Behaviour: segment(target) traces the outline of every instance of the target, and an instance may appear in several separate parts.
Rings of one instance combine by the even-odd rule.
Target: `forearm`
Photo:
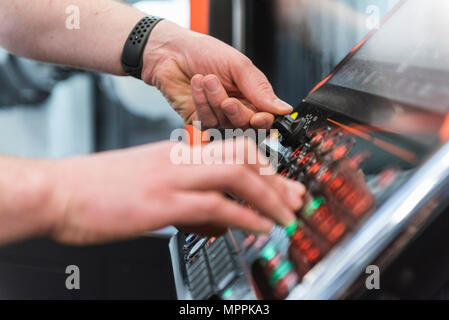
[[[124,74],[120,62],[122,50],[127,37],[134,26],[145,14],[126,4],[111,0],[13,0],[15,1],[0,1],[0,45],[15,54],[37,60],[120,75]],[[80,29],[70,29],[66,27],[66,21],[69,16],[65,10],[72,5],[79,7],[80,17]]]
[[[32,236],[44,235],[50,228],[52,217],[51,206],[52,192],[50,180],[48,177],[48,172],[51,167],[49,161],[22,159],[18,158],[0,157],[0,245],[9,242]]]

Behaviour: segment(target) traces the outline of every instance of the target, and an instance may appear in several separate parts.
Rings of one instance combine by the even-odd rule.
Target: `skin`
[[[135,148],[60,160],[43,160],[0,157],[0,244],[34,236],[49,236],[61,242],[82,245],[136,237],[145,231],[158,229],[170,225],[204,234],[218,234],[228,227],[235,227],[254,232],[268,232],[275,223],[285,225],[295,220],[293,212],[302,206],[303,186],[275,175],[263,176],[258,173],[260,168],[268,166],[267,160],[260,155],[256,164],[249,164],[247,158],[239,159],[242,164],[176,165],[169,159],[174,142],[164,142]],[[215,127],[270,128],[275,114],[287,114],[293,109],[277,98],[265,76],[244,55],[216,39],[184,29],[169,21],[162,21],[154,28],[144,52],[143,82],[158,88],[187,123],[200,120],[202,129]],[[42,61],[61,64],[118,75],[124,75],[120,62],[123,45],[130,31],[145,14],[119,2],[108,0],[16,0],[0,2],[0,45],[15,54]],[[80,8],[80,30],[65,29],[66,7],[75,4]],[[233,143],[245,149],[245,154],[258,153],[255,144],[242,138],[224,142],[212,142],[211,149],[222,150],[226,144]],[[225,197],[225,192],[250,204],[251,209]]]
[[[162,21],[155,28],[155,34],[151,36],[145,54],[145,62],[149,66],[143,74],[143,81],[159,88],[173,107],[184,119],[186,123],[201,121],[203,130],[219,126],[226,128],[245,128],[249,127],[269,129],[273,122],[274,118],[273,114],[289,114],[292,110],[291,106],[282,101],[275,95],[271,86],[264,74],[252,64],[250,60],[235,49],[216,39],[184,29],[168,21]]]

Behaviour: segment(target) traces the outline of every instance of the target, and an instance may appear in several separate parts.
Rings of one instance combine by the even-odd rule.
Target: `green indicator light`
[[[288,237],[289,235],[289,237],[293,235],[298,227],[298,221],[295,220],[294,222],[289,225],[285,227],[285,230],[287,234]]]
[[[288,261],[283,261],[273,273],[270,279],[270,285],[273,286],[277,283],[278,280],[283,278],[287,273],[291,271],[292,267],[291,263]]]
[[[229,298],[231,297],[233,293],[231,288],[226,289],[223,293],[223,297],[225,298]]]
[[[277,253],[276,249],[272,244],[268,244],[264,249],[262,252],[262,256],[266,261],[270,260],[275,257]]]
[[[312,216],[317,209],[324,203],[325,203],[325,198],[323,197],[319,197],[314,199],[308,203],[305,209],[305,213],[307,217],[308,217]]]

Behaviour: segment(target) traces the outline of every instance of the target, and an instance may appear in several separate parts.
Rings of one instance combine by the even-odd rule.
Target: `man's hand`
[[[238,51],[217,39],[182,28],[168,21],[162,21],[153,30],[144,53],[144,66],[142,77],[145,82],[158,88],[165,96],[174,109],[182,116],[186,123],[190,124],[194,121],[201,121],[202,129],[215,127],[230,128],[235,127],[244,128],[249,127],[269,129],[274,119],[273,114],[287,114],[292,111],[292,107],[282,101],[275,95],[271,86],[264,74],[252,64],[250,60]]]
[[[202,231],[197,227],[208,227],[201,229],[206,233],[213,234],[226,227],[235,227],[258,233],[270,231],[274,223],[286,225],[295,219],[293,211],[300,208],[305,190],[301,184],[283,178],[277,175],[261,176],[258,171],[269,166],[261,154],[258,163],[248,164],[248,160],[240,159],[245,164],[201,165],[176,165],[171,162],[170,155],[174,142],[165,142],[122,151],[109,152],[90,156],[57,161],[50,169],[52,196],[47,201],[52,223],[49,229],[52,237],[61,242],[76,244],[85,244],[115,240],[137,236],[149,230],[154,230],[171,225],[176,225],[188,230]],[[235,142],[231,140],[224,143],[237,143],[237,147],[245,146],[246,154],[257,151],[255,144],[243,139],[239,139]],[[251,209],[225,197],[225,193],[231,194],[251,205]],[[223,142],[215,142],[211,145],[218,151],[224,147]]]
[[[151,34],[144,52],[144,61],[142,77],[146,83],[157,86],[175,109],[189,125],[195,120],[202,121],[202,129],[220,126],[224,128],[239,127],[270,128],[275,114],[288,114],[293,110],[289,105],[278,99],[263,73],[255,67],[247,57],[219,40],[183,28],[169,21],[165,20],[156,25]],[[82,15],[80,30],[70,30],[65,27],[65,9],[74,4],[72,0],[45,1],[37,0],[17,0],[15,1],[0,1],[0,17],[2,24],[0,31],[0,45],[12,53],[33,59],[119,75],[125,75],[120,62],[124,43],[135,24],[146,14],[126,4],[117,1],[105,0],[79,0],[75,3]]]

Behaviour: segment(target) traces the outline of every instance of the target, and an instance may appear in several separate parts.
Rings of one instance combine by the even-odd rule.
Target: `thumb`
[[[283,115],[291,113],[293,109],[290,105],[278,98],[275,94],[271,85],[266,77],[247,57],[240,65],[231,65],[231,72],[234,82],[243,95],[260,111]]]

